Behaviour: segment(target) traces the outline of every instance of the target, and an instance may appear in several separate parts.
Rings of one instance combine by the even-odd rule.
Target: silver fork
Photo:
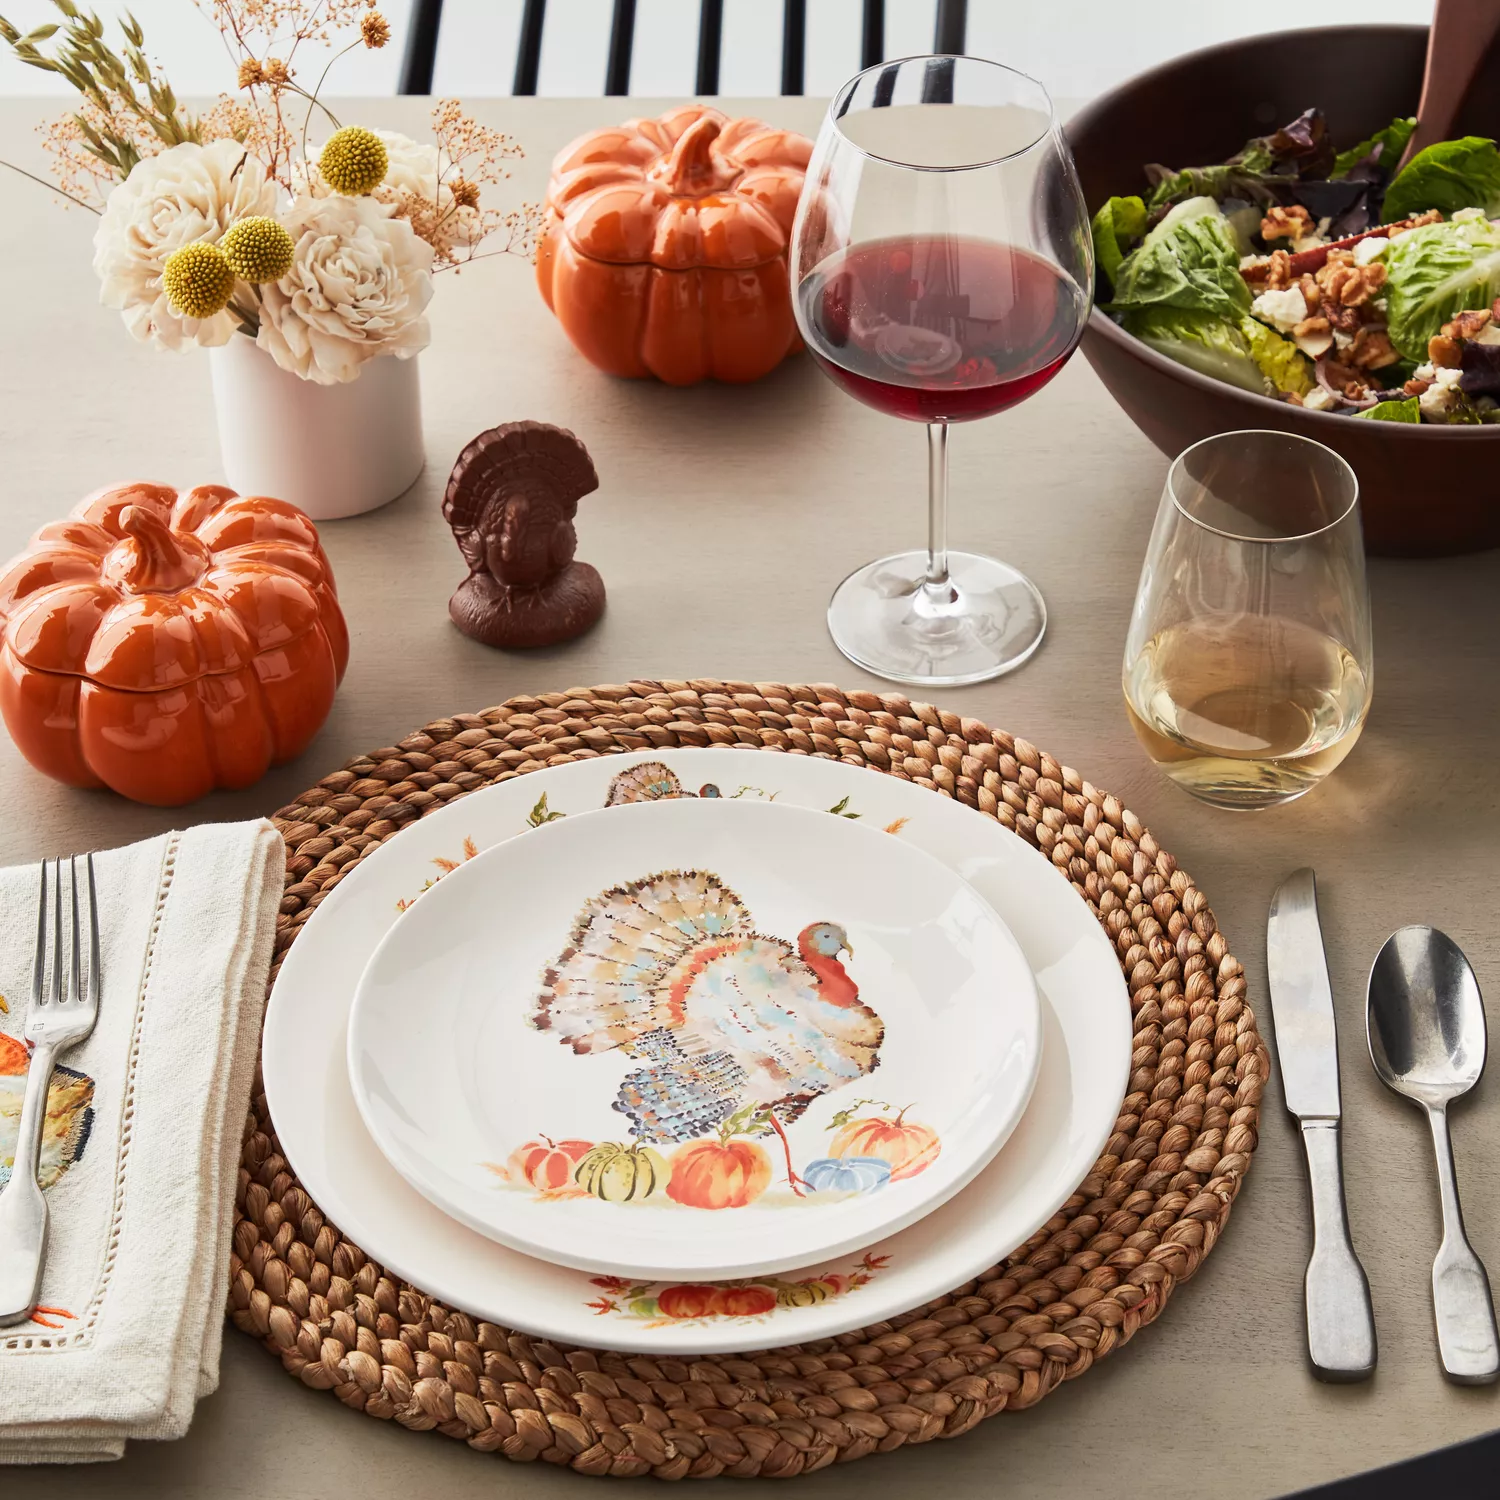
[[[88,1037],[97,1022],[99,995],[99,935],[92,854],[86,860],[89,956],[86,974],[82,969],[78,871],[76,857],[69,859],[71,936],[68,979],[64,975],[64,913],[62,860],[53,861],[50,986],[48,980],[48,865],[42,862],[31,1004],[27,1014],[25,1038],[33,1047],[28,1073],[12,1175],[0,1198],[0,1328],[28,1321],[36,1305],[43,1267],[49,1214],[37,1177],[49,1086],[58,1055]]]

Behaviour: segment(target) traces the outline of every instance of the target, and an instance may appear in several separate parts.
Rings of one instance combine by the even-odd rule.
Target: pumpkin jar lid
[[[562,232],[579,255],[616,264],[646,263],[675,272],[697,268],[748,269],[784,256],[812,145],[805,138],[752,119],[731,120],[715,108],[689,104],[654,120],[637,120],[583,137],[556,158],[548,193],[548,208],[562,220]]]
[[[318,625],[328,613],[309,574],[324,571],[313,528],[299,513],[278,501],[237,498],[231,491],[191,492],[174,508],[175,492],[163,486],[137,485],[103,493],[64,522],[44,527],[0,577],[0,614],[7,651],[32,671],[82,677],[119,691],[150,692],[185,686],[199,678],[242,671],[264,652],[289,646]]]

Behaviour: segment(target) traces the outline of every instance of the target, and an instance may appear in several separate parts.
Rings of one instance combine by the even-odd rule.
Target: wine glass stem
[[[929,473],[928,554],[924,590],[929,601],[934,604],[949,604],[953,598],[953,590],[949,575],[947,534],[948,482],[947,441],[949,425],[945,422],[928,423]]]

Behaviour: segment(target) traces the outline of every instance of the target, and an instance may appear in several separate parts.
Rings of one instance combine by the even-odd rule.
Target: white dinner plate
[[[1026,1107],[1039,1064],[1039,1011],[1033,979],[1019,948],[991,906],[951,869],[910,842],[826,811],[723,797],[655,799],[563,818],[489,849],[451,875],[391,928],[362,974],[349,1021],[348,1070],[361,1116],[384,1155],[427,1199],[481,1234],[552,1263],[641,1282],[766,1277],[868,1248],[946,1202],[992,1159]]]
[[[961,1284],[989,1267],[1044,1226],[1085,1176],[1110,1136],[1128,1080],[1131,1050],[1130,1006],[1113,944],[1067,880],[1040,853],[986,816],[887,774],[798,755],[733,749],[675,750],[585,760],[519,777],[462,798],[416,822],[361,861],[317,906],[284,961],[268,1006],[262,1056],[264,1084],[280,1149],[326,1218],[390,1271],[456,1309],[557,1341],[661,1355],[738,1351],[824,1338],[895,1316]],[[1032,1100],[1010,1140],[970,1186],[930,1215],[864,1253],[749,1286],[650,1285],[558,1267],[508,1249],[456,1223],[418,1194],[383,1157],[359,1119],[346,1067],[346,1026],[359,975],[380,941],[423,890],[482,850],[546,821],[654,789],[660,793],[772,799],[856,818],[928,851],[968,880],[1010,926],[1036,979],[1042,1012],[1042,1062]]]

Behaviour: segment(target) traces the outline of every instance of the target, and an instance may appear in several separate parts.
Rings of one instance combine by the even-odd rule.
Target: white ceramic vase
[[[315,520],[329,520],[368,512],[398,497],[416,480],[424,465],[418,359],[381,355],[367,361],[353,382],[320,385],[285,372],[247,336],[236,334],[227,344],[209,350],[222,461],[228,485],[241,493],[272,496],[295,504]]]

